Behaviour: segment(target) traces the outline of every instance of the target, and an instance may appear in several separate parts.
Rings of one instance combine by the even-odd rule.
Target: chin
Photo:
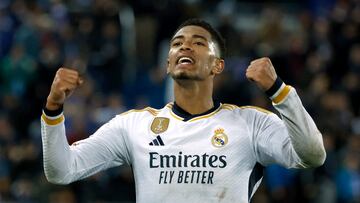
[[[194,80],[199,81],[203,79],[196,75],[191,75],[184,72],[180,72],[182,73],[174,74],[170,74],[173,79],[176,80]]]

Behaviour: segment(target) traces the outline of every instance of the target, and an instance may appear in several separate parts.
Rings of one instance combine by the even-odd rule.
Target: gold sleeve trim
[[[222,104],[222,108],[230,110],[233,110],[237,108],[237,106],[232,104]]]
[[[62,114],[59,118],[53,119],[51,119],[46,116],[47,115],[42,114],[42,116],[41,116],[43,120],[44,120],[47,125],[56,125],[64,121],[64,117]]]
[[[122,113],[119,115],[124,115],[134,112],[142,112],[146,111],[153,115],[153,116],[157,116],[160,111],[156,109],[150,107],[146,107],[146,108],[138,110],[137,109],[133,109]]]
[[[257,110],[258,111],[268,114],[272,114],[273,112],[270,111],[260,107],[254,106],[242,106],[237,108],[244,109],[248,109],[248,108]]]
[[[272,101],[276,104],[277,104],[284,100],[284,99],[289,93],[291,89],[291,86],[287,85],[286,85],[284,89],[281,91],[279,95],[275,97]]]
[[[247,105],[248,106],[239,106],[231,104],[223,104],[222,107],[222,109],[230,110],[231,111],[237,109],[253,109],[267,114],[271,114],[274,113],[270,111],[260,107]]]

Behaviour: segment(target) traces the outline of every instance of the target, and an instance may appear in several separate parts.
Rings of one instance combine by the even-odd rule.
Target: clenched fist
[[[246,76],[249,80],[254,81],[257,85],[259,87],[264,91],[265,91],[271,88],[271,87],[274,83],[277,77],[276,71],[275,70],[269,58],[265,57],[251,61],[251,62],[246,71]]]
[[[56,74],[53,81],[50,92],[47,98],[46,108],[49,110],[56,110],[60,108],[64,103],[66,98],[68,98],[73,92],[77,87],[83,83],[83,79],[80,77],[79,73],[75,70],[70,69],[66,68],[60,68],[56,73]]]

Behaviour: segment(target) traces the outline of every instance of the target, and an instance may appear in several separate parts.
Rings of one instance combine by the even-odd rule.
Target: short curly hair
[[[181,29],[186,26],[198,26],[203,28],[209,32],[211,36],[212,40],[216,41],[215,42],[218,46],[220,50],[220,58],[224,58],[226,54],[225,40],[224,39],[220,33],[215,29],[207,22],[206,21],[201,19],[193,18],[194,19],[189,19],[183,22],[177,29],[174,33],[174,35]]]

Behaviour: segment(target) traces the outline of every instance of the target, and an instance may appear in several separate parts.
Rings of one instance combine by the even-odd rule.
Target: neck
[[[191,114],[200,114],[214,107],[212,96],[213,88],[213,83],[207,80],[203,81],[183,81],[185,80],[180,81],[174,80],[174,93],[176,104],[184,110]]]

